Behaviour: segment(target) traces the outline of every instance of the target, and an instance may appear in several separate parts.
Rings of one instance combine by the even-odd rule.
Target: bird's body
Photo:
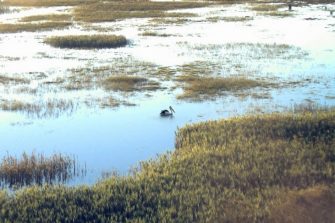
[[[170,106],[168,111],[167,109],[161,110],[160,115],[164,117],[169,116],[173,116],[174,111],[175,112],[173,108]]]

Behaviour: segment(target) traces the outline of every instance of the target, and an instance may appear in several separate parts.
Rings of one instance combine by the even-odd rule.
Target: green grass
[[[207,77],[191,75],[184,75],[183,76],[179,76],[176,80],[183,83],[183,87],[184,91],[182,94],[177,96],[178,99],[182,99],[201,100],[215,97],[223,94],[228,92],[235,93],[244,90],[252,88],[261,87],[268,87],[272,85],[267,82],[258,80],[254,80],[243,77]]]
[[[76,20],[84,21],[89,22],[100,22],[113,21],[121,19],[134,18],[150,18],[156,17],[160,18],[165,17],[183,17],[189,15],[188,13],[166,12],[169,10],[181,9],[201,7],[209,5],[205,3],[191,2],[161,2],[139,1],[117,1],[115,2],[100,2],[95,4],[83,5],[75,8],[74,13]]]
[[[251,222],[280,222],[282,214],[286,214],[292,222],[301,222],[298,218],[312,219],[315,213],[320,217],[333,216],[335,188],[335,110],[298,113],[285,113],[239,117],[184,126],[176,134],[176,150],[149,161],[143,162],[138,169],[134,169],[132,174],[125,176],[115,175],[92,186],[80,186],[76,187],[58,186],[29,187],[11,193],[4,191],[0,192],[0,217],[3,222],[44,222]],[[319,222],[333,222],[333,217],[329,221],[315,220]],[[305,209],[309,201],[312,209]]]
[[[42,154],[37,154],[33,153],[29,155],[25,153],[23,153],[20,158],[14,156],[8,155],[2,158],[0,165],[0,186],[5,187],[7,186],[11,188],[16,187],[28,186],[33,184],[37,184],[41,185],[45,183],[50,184],[56,182],[65,182],[70,179],[75,175],[75,160],[68,156],[60,154],[55,154],[49,157]]]
[[[71,35],[69,36],[55,36],[45,39],[45,43],[49,44],[55,47],[64,48],[90,49],[91,48],[115,48],[124,46],[127,44],[127,40],[124,36],[112,35]]]
[[[69,22],[64,22],[56,21],[54,22],[49,22],[29,23],[18,23],[12,24],[0,23],[0,33],[8,33],[27,32],[34,32],[47,30],[58,29],[63,29],[71,25],[73,23]]]

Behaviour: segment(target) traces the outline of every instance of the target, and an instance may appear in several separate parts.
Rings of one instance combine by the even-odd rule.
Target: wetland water
[[[33,151],[46,154],[61,153],[74,155],[79,162],[86,165],[88,174],[84,177],[75,179],[69,184],[93,183],[100,178],[102,172],[116,170],[125,173],[132,166],[143,160],[147,160],[174,148],[174,134],[177,128],[189,123],[234,116],[257,111],[267,112],[290,108],[295,104],[314,103],[331,106],[335,104],[335,18],[323,9],[323,5],[308,5],[294,8],[290,16],[277,16],[262,14],[251,9],[249,3],[229,6],[212,6],[204,8],[177,11],[195,13],[196,16],[185,19],[129,19],[121,21],[86,25],[79,23],[63,30],[38,32],[0,33],[0,78],[0,101],[1,105],[0,118],[0,156],[7,154],[16,155]],[[277,87],[249,89],[238,93],[226,92],[222,95],[199,101],[175,99],[183,91],[180,85],[174,78],[187,72],[220,76],[243,76],[275,82]],[[52,35],[93,34],[100,32],[125,35],[130,42],[126,47],[114,49],[86,50],[57,49],[43,43],[44,38]],[[138,90],[129,92],[109,91],[99,85],[99,76],[105,76],[111,73],[141,75],[160,83],[160,88],[155,90]],[[53,7],[55,8],[21,9],[8,14],[0,15],[0,22],[15,23],[21,18],[29,15],[67,12],[71,8],[65,7]],[[171,104],[177,112],[173,118],[160,118],[159,112]],[[7,103],[19,102],[30,106],[21,106],[21,109],[6,109]],[[119,107],[109,103],[111,97],[121,102]],[[150,35],[142,35],[147,31],[155,33]],[[331,3],[327,8],[335,8]],[[286,7],[279,10],[285,12]]]

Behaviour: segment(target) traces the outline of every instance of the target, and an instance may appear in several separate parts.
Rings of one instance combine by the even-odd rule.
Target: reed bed
[[[115,48],[124,46],[127,44],[127,40],[124,36],[118,35],[72,35],[68,36],[56,36],[50,37],[45,39],[45,43],[49,44],[52,46],[62,48],[88,49],[96,48],[100,49],[101,48]]]
[[[317,222],[332,223],[334,218],[327,218],[334,215],[335,173],[335,109],[299,113],[279,113],[239,117],[190,125],[180,128],[176,134],[176,150],[143,163],[128,176],[113,175],[91,187],[75,187],[57,186],[29,187],[10,194],[5,191],[0,192],[0,218],[5,222],[29,222],[43,220],[43,222],[65,222],[69,221],[80,222],[209,222],[281,222],[282,216],[286,214],[292,222],[303,222],[298,219],[313,219],[314,213],[318,214]],[[314,209],[306,209],[307,205]]]
[[[49,30],[56,29],[63,29],[71,25],[72,24],[71,22],[51,21],[49,22],[27,23],[18,23],[12,24],[0,23],[0,33],[8,33],[27,32],[33,32]]]
[[[42,154],[37,154],[33,153],[29,155],[27,153],[23,153],[21,157],[17,157],[9,155],[6,155],[2,160],[0,164],[0,183],[1,187],[9,186],[10,188],[15,187],[20,187],[35,184],[41,185],[45,183],[50,184],[57,182],[63,183],[69,180],[75,175],[76,171],[76,164],[74,159],[68,156],[60,154],[55,154],[49,157]]]

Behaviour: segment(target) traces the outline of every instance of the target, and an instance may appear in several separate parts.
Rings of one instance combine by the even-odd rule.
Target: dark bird
[[[166,109],[161,111],[160,114],[162,116],[172,116],[173,114],[174,113],[175,113],[174,109],[170,106],[169,105],[169,110]]]

